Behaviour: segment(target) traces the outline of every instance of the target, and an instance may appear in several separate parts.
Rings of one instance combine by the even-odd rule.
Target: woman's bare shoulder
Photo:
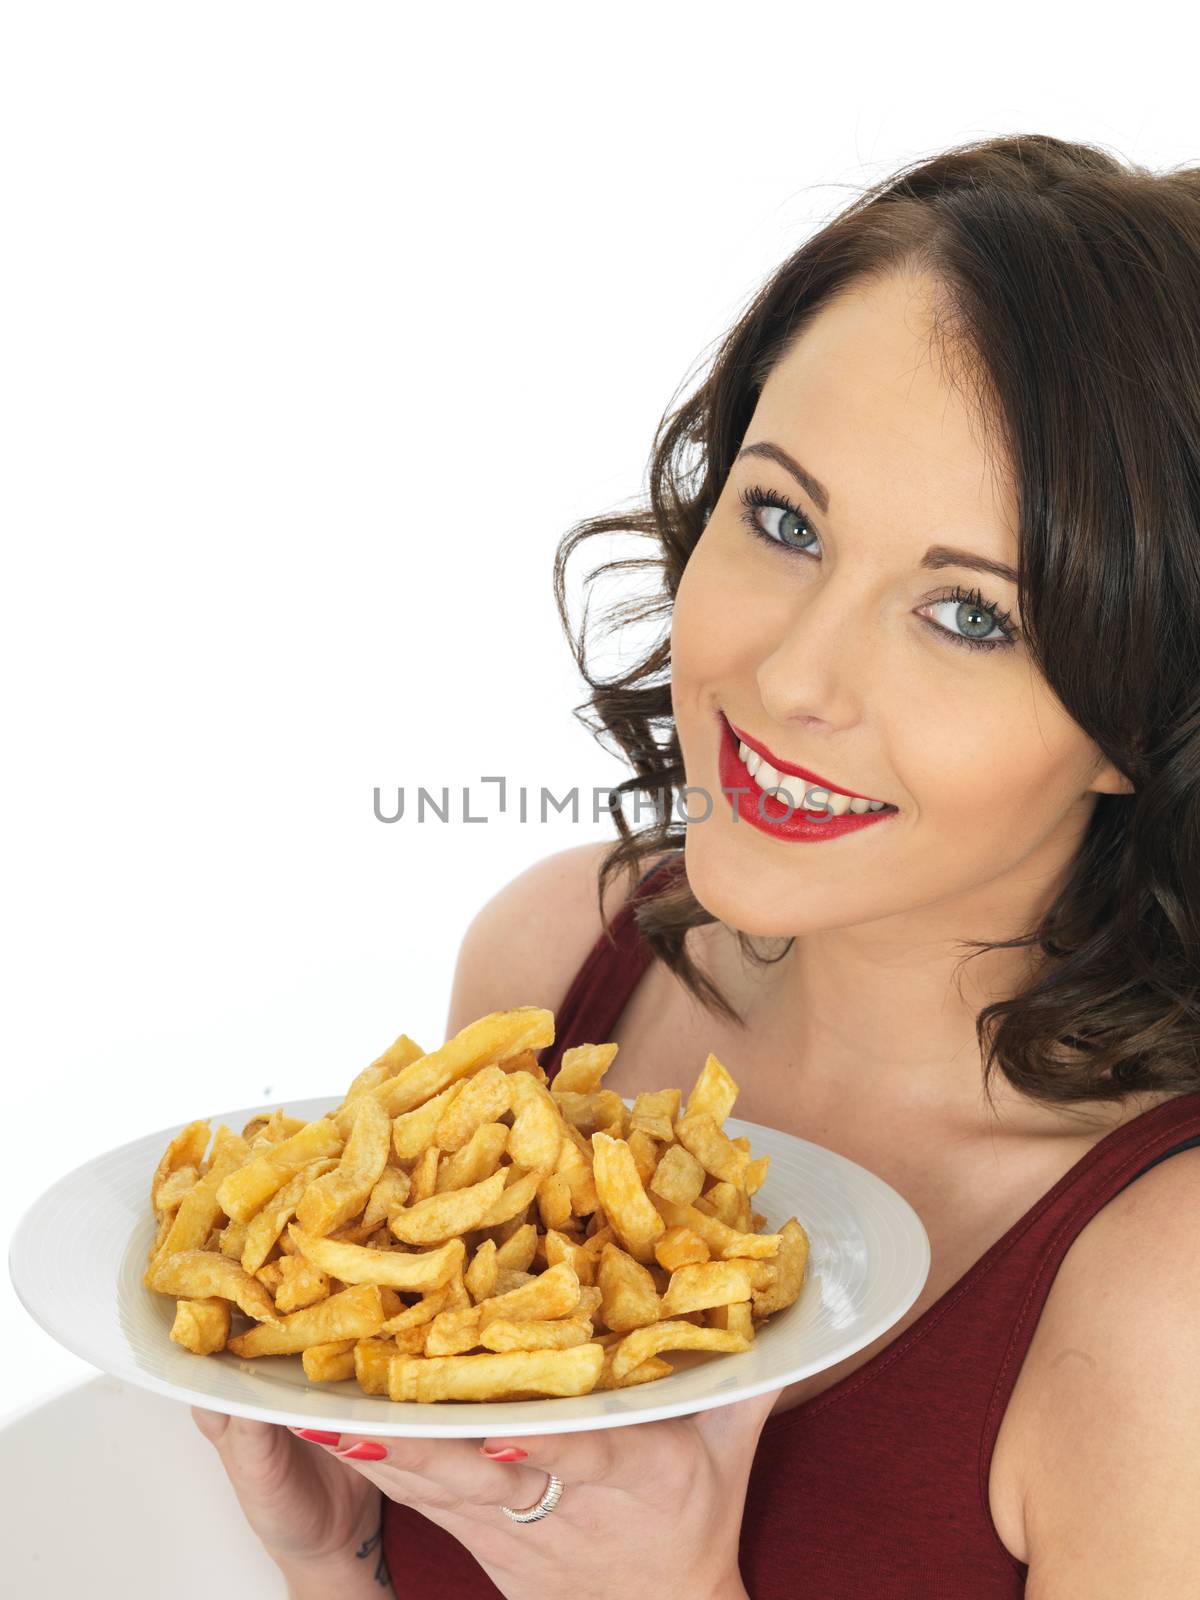
[[[613,841],[590,842],[559,851],[528,866],[500,888],[478,909],[465,931],[457,959],[447,1025],[447,1038],[483,1014],[522,1005],[538,1005],[557,1012],[574,976],[603,931],[598,897],[600,864],[613,848]],[[639,874],[621,871],[606,888],[604,916],[610,919],[632,892]]]

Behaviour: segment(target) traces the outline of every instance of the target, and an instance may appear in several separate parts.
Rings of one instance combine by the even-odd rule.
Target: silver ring
[[[499,1509],[512,1520],[519,1523],[528,1523],[536,1521],[549,1514],[557,1504],[561,1496],[564,1486],[563,1480],[550,1472],[548,1483],[542,1495],[536,1504],[523,1511],[518,1511],[506,1505],[501,1505]]]

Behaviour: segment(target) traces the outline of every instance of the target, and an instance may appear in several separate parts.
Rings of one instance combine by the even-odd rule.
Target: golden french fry
[[[241,1264],[249,1273],[256,1273],[264,1263],[307,1189],[317,1178],[335,1169],[338,1163],[331,1157],[326,1157],[306,1165],[282,1186],[248,1223],[236,1224],[231,1222],[225,1232],[239,1226],[242,1232]],[[231,1253],[222,1243],[224,1253]]]
[[[469,1085],[466,1079],[458,1079],[434,1096],[410,1110],[396,1115],[393,1120],[393,1147],[396,1158],[404,1163],[414,1161],[430,1147],[440,1149],[436,1139],[437,1129],[443,1117]]]
[[[310,1307],[296,1311],[269,1325],[264,1323],[230,1340],[227,1348],[238,1356],[249,1357],[298,1353],[310,1345],[351,1338],[366,1338],[378,1332],[384,1319],[378,1286],[360,1285],[340,1291]]]
[[[597,1284],[602,1296],[600,1318],[608,1330],[623,1332],[658,1321],[660,1316],[660,1298],[654,1278],[648,1268],[616,1245],[608,1244],[602,1249],[597,1270]]]
[[[734,1145],[722,1131],[710,1112],[690,1112],[676,1122],[675,1130],[679,1143],[693,1155],[707,1171],[720,1179],[739,1186],[742,1182],[750,1159],[747,1153]]]
[[[453,1154],[442,1158],[437,1168],[435,1184],[436,1192],[465,1188],[482,1181],[493,1173],[500,1164],[509,1140],[510,1128],[501,1121],[479,1124],[464,1145]]]
[[[715,1258],[750,1257],[770,1258],[778,1254],[781,1241],[779,1234],[742,1233],[730,1228],[719,1219],[703,1212],[694,1205],[677,1205],[656,1191],[651,1191],[651,1200],[667,1224],[686,1227],[700,1235]]]
[[[302,1364],[305,1375],[311,1382],[329,1382],[344,1381],[355,1376],[354,1339],[343,1339],[310,1346],[302,1351]]]
[[[333,1232],[362,1211],[387,1162],[391,1137],[391,1122],[379,1101],[366,1094],[353,1102],[353,1124],[336,1168],[311,1183],[296,1206],[296,1219],[307,1232],[323,1235]]]
[[[298,1131],[230,1173],[221,1184],[216,1194],[221,1207],[232,1219],[248,1222],[296,1172],[314,1160],[341,1154],[343,1141],[334,1124],[326,1117],[307,1124]]]
[[[538,1050],[554,1042],[554,1014],[538,1007],[526,1006],[503,1012],[490,1013],[467,1025],[441,1048],[407,1065],[395,1076],[369,1092],[379,1099],[393,1118],[414,1108],[448,1087],[451,1083],[503,1058],[528,1048]]]
[[[463,1189],[433,1195],[400,1209],[389,1218],[389,1228],[396,1238],[407,1244],[438,1244],[485,1225],[484,1220],[504,1189],[507,1171],[502,1168],[481,1182]]]
[[[463,1089],[442,1112],[435,1126],[433,1139],[440,1149],[449,1153],[457,1152],[470,1140],[476,1129],[485,1124],[496,1123],[513,1105],[511,1084],[508,1075],[495,1063],[480,1070],[467,1080],[460,1080]]]
[[[749,1272],[740,1262],[726,1261],[684,1264],[673,1271],[661,1303],[661,1317],[668,1318],[684,1313],[750,1300],[752,1289]]]
[[[451,1238],[438,1248],[412,1252],[374,1249],[323,1238],[308,1233],[293,1222],[287,1229],[300,1254],[320,1269],[347,1284],[377,1284],[404,1292],[425,1293],[441,1288],[461,1269],[466,1249],[460,1236]]]
[[[156,1243],[143,1281],[149,1286],[150,1273],[155,1262],[171,1255],[203,1247],[222,1213],[218,1198],[219,1188],[225,1177],[249,1157],[249,1145],[223,1125],[216,1130],[208,1172],[184,1195],[169,1227]]]
[[[557,1098],[564,1093],[589,1094],[599,1090],[602,1078],[610,1066],[618,1050],[617,1043],[584,1044],[566,1049],[562,1055],[559,1069],[551,1086],[551,1093]]]
[[[642,1092],[637,1096],[630,1117],[631,1136],[634,1131],[642,1131],[665,1143],[669,1143],[676,1137],[673,1128],[678,1115],[681,1093],[678,1088]]]
[[[274,1295],[276,1310],[281,1313],[290,1313],[312,1306],[330,1295],[330,1277],[301,1255],[280,1257],[281,1281]]]
[[[198,1171],[208,1146],[210,1135],[210,1122],[206,1119],[194,1121],[185,1126],[169,1143],[157,1166],[151,1182],[151,1205],[156,1212],[166,1209],[161,1197],[163,1187],[173,1175],[181,1169],[190,1167]]]
[[[660,1195],[681,1206],[692,1205],[701,1194],[707,1173],[698,1160],[680,1145],[674,1143],[664,1151],[647,1188],[651,1196]]]
[[[228,1340],[231,1322],[230,1302],[226,1299],[211,1296],[199,1299],[181,1299],[177,1301],[176,1315],[170,1333],[171,1339],[196,1354],[210,1354],[222,1350]]]
[[[603,1364],[604,1348],[591,1342],[559,1350],[516,1351],[468,1356],[430,1357],[393,1356],[389,1367],[388,1394],[393,1401],[475,1400],[508,1397],[576,1395],[591,1392]]]
[[[528,1170],[550,1173],[555,1169],[565,1133],[562,1117],[549,1091],[526,1073],[510,1075],[514,1119],[508,1138],[508,1152],[512,1161]]]
[[[652,1261],[654,1243],[666,1229],[663,1219],[647,1195],[626,1141],[597,1132],[592,1137],[596,1186],[606,1216],[628,1252],[638,1261]]]
[[[709,1247],[701,1237],[689,1228],[674,1225],[667,1228],[655,1245],[655,1261],[669,1273],[684,1265],[708,1261],[712,1257]]]
[[[355,1375],[363,1391],[370,1394],[386,1395],[388,1391],[388,1365],[397,1352],[395,1339],[366,1336],[356,1341],[353,1352]]]
[[[689,1116],[702,1113],[710,1114],[719,1127],[729,1115],[738,1095],[738,1085],[714,1054],[709,1053],[702,1070],[687,1100],[684,1115]]]
[[[780,1247],[775,1263],[779,1271],[775,1281],[755,1291],[752,1297],[752,1310],[755,1317],[765,1317],[794,1303],[802,1290],[809,1255],[810,1243],[807,1233],[795,1218],[791,1216],[779,1231]]]
[[[700,1349],[735,1353],[751,1349],[751,1340],[733,1331],[704,1327],[679,1319],[659,1322],[630,1332],[616,1348],[611,1361],[614,1378],[620,1379],[640,1363],[664,1350]]]
[[[551,1349],[564,1348],[588,1342],[592,1335],[592,1325],[589,1319],[581,1317],[565,1317],[554,1319],[531,1319],[524,1321],[514,1321],[502,1318],[494,1320],[481,1329],[480,1342],[485,1348],[497,1352],[516,1350]]]
[[[405,1203],[411,1191],[411,1178],[405,1170],[397,1166],[387,1165],[372,1190],[363,1213],[363,1227],[373,1227],[386,1222],[387,1217]]]
[[[279,1321],[275,1308],[265,1288],[236,1262],[215,1252],[193,1249],[165,1256],[153,1265],[149,1285],[155,1292],[190,1299],[204,1299],[216,1296],[232,1301],[247,1315],[263,1323],[274,1324]]]

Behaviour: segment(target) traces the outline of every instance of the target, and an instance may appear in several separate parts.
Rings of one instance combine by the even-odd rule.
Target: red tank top
[[[1009,1554],[992,1524],[987,1487],[992,1451],[1006,1406],[1058,1266],[1083,1226],[1132,1179],[1176,1151],[1200,1144],[1200,1089],[1154,1107],[1102,1138],[940,1298],[874,1357],[812,1399],[766,1420],[749,1480],[740,1538],[740,1571],[751,1600],[981,1600],[1021,1600],[1027,1567]],[[539,1058],[551,1079],[572,1044],[606,1042],[652,958],[635,922],[636,903],[681,861],[677,854],[658,864],[613,918],[612,941],[603,933],[579,970],[556,1016],[556,1040]],[[501,1594],[462,1544],[410,1508],[385,1500],[382,1545],[397,1595],[409,1600],[496,1600]]]

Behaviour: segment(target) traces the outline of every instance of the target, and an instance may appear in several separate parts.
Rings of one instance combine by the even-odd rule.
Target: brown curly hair
[[[674,798],[686,780],[671,706],[669,618],[681,576],[717,500],[768,374],[826,300],[850,283],[910,269],[931,275],[939,288],[933,337],[1007,451],[1018,493],[1019,605],[1031,658],[1072,719],[1134,785],[1135,794],[1099,794],[1086,835],[1059,896],[1023,937],[965,947],[1031,950],[1028,981],[1014,997],[986,1006],[975,1019],[987,1090],[995,1067],[1026,1097],[1057,1104],[1200,1089],[1200,319],[1200,168],[1153,172],[1088,144],[1025,133],[960,144],[867,188],[774,271],[719,343],[695,391],[660,420],[650,456],[648,497],[633,512],[588,518],[567,531],[555,552],[554,593],[563,627],[590,693],[574,714],[603,743],[613,739],[634,773],[614,788],[617,840],[600,867],[598,901],[621,869],[644,875],[650,858],[682,845],[686,824]],[[588,611],[573,631],[566,600],[566,563],[583,539],[618,532],[645,536],[653,555],[608,561],[587,576],[642,568],[657,574],[655,593],[609,609],[614,628],[665,623],[657,642],[628,670],[600,680],[588,670]],[[704,1005],[740,1024],[743,1019],[687,952],[687,930],[715,920],[693,896],[683,871],[667,871],[635,908],[646,943]],[[619,797],[642,790],[656,800],[653,824],[631,830]],[[734,929],[744,954],[765,962],[747,934]]]

